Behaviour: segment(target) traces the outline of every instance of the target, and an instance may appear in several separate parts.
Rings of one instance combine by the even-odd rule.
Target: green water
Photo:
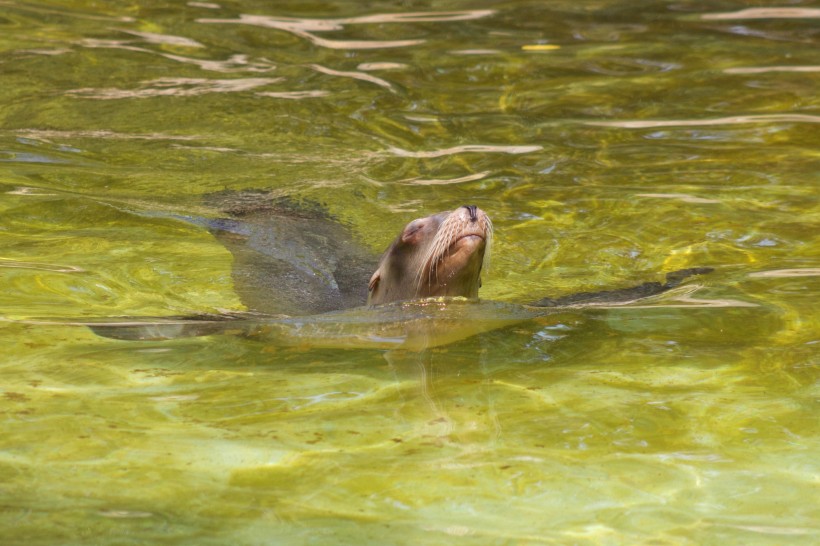
[[[820,333],[820,151],[820,9],[810,2],[556,0],[552,1],[300,2],[0,2],[0,345],[0,543],[5,545],[260,544],[767,544],[820,543],[818,379]],[[202,195],[226,189],[257,189],[322,202],[377,254],[409,219],[472,202],[487,211],[496,226],[493,260],[481,297],[508,302],[633,285],[683,267],[713,266],[692,298],[725,301],[727,305],[567,311],[419,352],[290,347],[233,334],[142,343],[100,338],[84,327],[24,323],[20,319],[160,316],[244,309],[231,283],[232,256],[203,228],[173,219],[172,214],[202,214]]]

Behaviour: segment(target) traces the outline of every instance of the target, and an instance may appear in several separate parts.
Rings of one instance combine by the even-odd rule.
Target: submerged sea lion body
[[[208,196],[205,203],[222,214],[220,218],[207,220],[192,218],[186,219],[204,226],[230,251],[234,259],[232,270],[234,289],[243,303],[252,311],[265,314],[294,316],[315,314],[364,305],[367,297],[367,279],[376,267],[377,259],[357,239],[348,227],[334,218],[318,205],[296,202],[286,198],[273,198],[261,192],[222,192]]]

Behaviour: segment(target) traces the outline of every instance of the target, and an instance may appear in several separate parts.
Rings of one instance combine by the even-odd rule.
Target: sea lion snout
[[[469,218],[471,222],[476,222],[478,219],[477,213],[478,211],[478,207],[474,205],[463,205],[462,208],[464,208],[468,210],[469,214]]]
[[[477,298],[481,272],[486,251],[489,247],[492,237],[492,223],[484,211],[474,205],[464,205],[455,210],[443,212],[411,221],[383,254],[377,269],[370,280],[368,302],[372,305],[404,300],[439,296]]]

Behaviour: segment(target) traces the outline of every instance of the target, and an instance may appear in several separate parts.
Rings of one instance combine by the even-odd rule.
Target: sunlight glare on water
[[[803,0],[751,6],[744,1],[435,2],[93,2],[0,2],[0,313],[0,411],[0,544],[91,544],[796,544],[820,543],[817,488],[820,259],[820,93],[820,8]],[[387,349],[403,339],[393,330],[367,330],[387,318],[367,310],[281,321],[288,327],[250,332],[238,322],[214,335],[134,341],[101,336],[78,323],[241,312],[249,307],[241,274],[248,265],[207,229],[221,214],[212,196],[252,192],[300,204],[295,216],[310,218],[315,206],[333,217],[340,231],[325,234],[340,249],[343,228],[366,253],[377,257],[409,220],[472,203],[489,213],[495,229],[492,267],[483,277],[482,299],[496,301],[446,319],[434,315],[426,350]],[[536,317],[512,303],[660,281],[667,272],[694,267],[714,267],[672,296],[621,308],[556,309]],[[292,262],[320,276],[325,257],[287,239]],[[266,298],[282,298],[275,280]]]

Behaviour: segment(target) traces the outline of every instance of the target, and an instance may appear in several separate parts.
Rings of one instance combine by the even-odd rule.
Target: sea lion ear
[[[373,274],[370,279],[368,287],[368,292],[373,292],[377,287],[380,281],[380,269],[377,269]]]

